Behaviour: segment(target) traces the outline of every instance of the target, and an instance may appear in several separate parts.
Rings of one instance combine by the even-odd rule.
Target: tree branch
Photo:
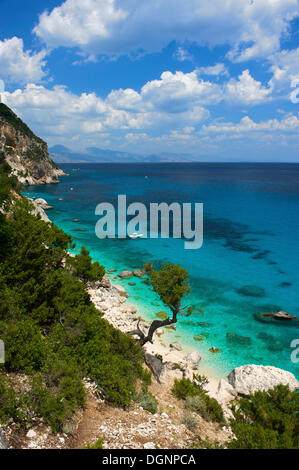
[[[127,333],[127,334],[131,335],[135,335],[139,336],[139,340],[138,341],[141,345],[142,346],[148,342],[153,343],[153,336],[156,330],[162,327],[167,326],[173,324],[177,322],[177,315],[179,311],[179,308],[171,307],[170,307],[172,311],[172,318],[168,318],[164,320],[154,320],[151,324],[148,330],[147,335],[145,335],[139,326],[140,320],[138,320],[137,326],[137,330],[134,330]]]

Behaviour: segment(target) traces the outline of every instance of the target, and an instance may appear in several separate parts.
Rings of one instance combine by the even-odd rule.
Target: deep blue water
[[[277,324],[261,323],[254,315],[262,312],[282,309],[299,316],[298,294],[299,290],[299,164],[223,164],[215,163],[175,164],[65,164],[60,166],[70,175],[62,178],[60,185],[49,185],[26,188],[26,194],[32,197],[44,197],[54,208],[47,214],[56,224],[74,237],[78,249],[83,244],[90,250],[93,257],[110,269],[140,268],[147,261],[179,263],[189,271],[192,290],[186,302],[204,309],[204,314],[198,313],[187,318],[181,318],[176,331],[170,334],[182,343],[198,349],[203,357],[203,364],[214,367],[223,376],[234,367],[248,363],[272,365],[289,370],[299,377],[299,365],[291,362],[291,341],[299,336],[299,328],[285,323]],[[116,205],[118,194],[126,194],[128,203],[139,201],[147,205],[151,202],[202,202],[204,206],[204,243],[200,250],[184,250],[184,239],[111,239],[99,240],[95,234],[95,225],[99,217],[95,215],[95,206],[101,202],[110,202]],[[139,305],[139,311],[147,319],[154,318],[156,312],[165,309],[155,296],[141,280],[134,279],[136,286],[128,286],[131,280],[118,282],[125,286],[133,302]],[[253,285],[264,289],[264,294],[258,297],[243,295],[237,290],[246,285]],[[223,351],[213,355],[208,349],[213,345]],[[203,336],[203,342],[194,341],[194,334]],[[233,337],[227,333],[238,335],[248,339]],[[81,221],[74,222],[75,217]]]

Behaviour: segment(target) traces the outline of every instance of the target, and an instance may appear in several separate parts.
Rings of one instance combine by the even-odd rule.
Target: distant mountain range
[[[185,162],[200,161],[200,159],[189,154],[164,153],[158,154],[153,154],[145,156],[137,154],[93,147],[86,148],[85,151],[80,152],[76,152],[63,145],[56,145],[48,149],[52,159],[57,163],[101,163],[109,162],[110,163],[127,163],[132,162],[136,163],[141,162]]]

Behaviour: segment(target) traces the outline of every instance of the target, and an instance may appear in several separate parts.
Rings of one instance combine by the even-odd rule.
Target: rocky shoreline
[[[289,385],[290,389],[295,391],[299,389],[299,383],[295,376],[289,372],[272,366],[252,365],[245,365],[234,369],[228,376],[227,379],[208,376],[209,382],[204,386],[211,397],[216,398],[223,408],[226,417],[231,417],[229,403],[239,395],[244,396],[259,390],[267,390],[279,384]],[[116,328],[125,333],[135,330],[139,319],[141,329],[145,329],[150,326],[140,315],[136,306],[130,303],[128,294],[122,286],[112,284],[109,277],[105,276],[100,284],[95,287],[87,289],[95,306],[104,314],[104,318]],[[175,342],[168,345],[163,341],[164,329],[158,329],[155,334],[153,344],[147,343],[144,348],[145,352],[145,359],[149,356],[160,360],[162,365],[158,381],[162,384],[172,383],[174,379],[188,378],[193,380],[199,372],[201,357],[197,350],[186,350],[179,343]]]

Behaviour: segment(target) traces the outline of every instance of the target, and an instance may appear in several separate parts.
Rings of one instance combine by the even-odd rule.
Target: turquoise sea
[[[24,193],[30,197],[44,197],[53,208],[47,214],[58,226],[73,236],[79,250],[83,244],[89,249],[93,258],[104,264],[107,269],[115,269],[119,272],[124,269],[142,268],[144,262],[152,261],[158,266],[164,262],[179,263],[189,271],[192,290],[186,299],[186,304],[192,304],[205,311],[188,317],[181,317],[176,330],[167,336],[201,352],[203,365],[214,368],[218,375],[224,376],[237,366],[251,363],[276,366],[292,372],[299,378],[299,365],[291,362],[291,341],[299,337],[298,324],[289,322],[265,323],[257,319],[256,314],[283,309],[299,317],[299,164],[226,164],[212,163],[168,164],[72,164],[60,165],[68,175],[62,178],[60,184],[27,187]],[[148,206],[150,202],[202,202],[204,206],[204,242],[200,250],[185,250],[183,239],[98,239],[95,234],[95,225],[100,216],[95,216],[95,206],[101,202],[110,202],[116,206],[118,194],[126,194],[128,202],[142,202]],[[166,309],[141,279],[119,280],[113,282],[124,285],[130,295],[130,300],[138,306],[140,314],[147,319],[155,318],[155,313]],[[255,293],[260,296],[245,295],[238,290],[247,285],[256,286]],[[212,346],[220,348],[221,352],[213,354],[208,350]],[[193,338],[198,334],[204,339],[199,342]],[[127,283],[134,281],[137,285],[131,286]]]

